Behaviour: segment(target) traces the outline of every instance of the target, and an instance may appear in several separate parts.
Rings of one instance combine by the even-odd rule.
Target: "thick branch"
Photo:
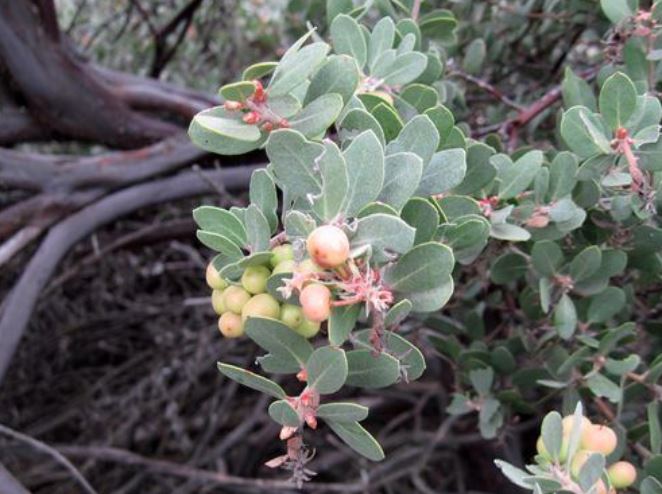
[[[30,492],[0,463],[0,491],[4,494],[30,494]]]
[[[10,74],[12,82],[22,96],[32,116],[45,127],[72,138],[103,143],[116,148],[135,148],[163,138],[177,132],[177,126],[139,114],[118,98],[84,65],[75,60],[59,41],[59,36],[54,33],[53,0],[34,1],[0,2],[0,59]]]

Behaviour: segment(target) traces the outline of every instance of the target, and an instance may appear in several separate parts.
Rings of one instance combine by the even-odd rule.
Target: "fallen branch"
[[[87,494],[97,494],[96,491],[82,475],[71,462],[55,449],[48,445],[31,437],[0,424],[0,433],[15,440],[28,445],[36,450],[46,454],[55,460],[59,464],[63,466],[80,485]]]
[[[6,297],[0,319],[0,339],[3,343],[0,347],[0,384],[4,378],[12,357],[24,332],[40,293],[54,272],[59,262],[72,246],[104,224],[140,208],[210,192],[212,188],[208,182],[202,178],[199,172],[186,172],[175,176],[142,184],[127,188],[106,197],[70,216],[51,229],[8,296]],[[208,179],[222,181],[226,189],[236,189],[245,187],[255,166],[247,166],[221,170],[207,174]]]
[[[30,493],[0,462],[0,491],[4,494],[30,494]]]

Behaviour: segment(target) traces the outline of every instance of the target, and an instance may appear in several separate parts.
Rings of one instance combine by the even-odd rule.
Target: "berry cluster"
[[[579,448],[570,459],[569,457],[570,441],[574,420],[574,416],[570,415],[562,419],[563,438],[558,459],[559,464],[570,464],[569,473],[572,481],[578,481],[582,468],[591,456],[597,453],[607,457],[617,449],[618,439],[614,430],[607,426],[594,424],[586,417],[582,417]],[[629,462],[619,461],[606,468],[607,478],[598,480],[592,490],[597,494],[615,494],[617,489],[627,488],[635,482],[637,474],[635,467]],[[550,465],[553,463],[553,458],[545,447],[542,436],[538,440],[536,446],[540,459]]]
[[[244,335],[244,323],[248,317],[266,317],[280,320],[294,331],[307,338],[313,337],[319,330],[320,326],[318,322],[305,317],[302,308],[296,305],[280,302],[267,292],[267,281],[274,274],[312,271],[318,268],[309,260],[295,264],[292,246],[287,243],[273,248],[269,265],[248,266],[237,284],[221,277],[212,263],[208,265],[206,275],[207,284],[213,290],[211,298],[214,311],[220,316],[218,323],[219,330],[225,337],[236,338]]]
[[[350,256],[350,244],[347,236],[341,228],[333,225],[317,227],[306,239],[307,258],[295,262],[293,245],[285,244],[274,247],[268,265],[248,266],[237,283],[223,278],[211,263],[207,269],[207,283],[212,290],[212,306],[219,317],[219,329],[224,336],[232,338],[242,336],[244,332],[244,323],[248,317],[262,317],[278,319],[300,335],[310,338],[317,334],[322,323],[329,319],[333,307],[365,302],[368,309],[384,312],[393,301],[392,293],[382,286],[379,272],[354,261]],[[277,290],[282,298],[295,303],[281,303],[271,294],[267,293],[267,287],[270,276],[291,272],[291,276],[284,276]]]

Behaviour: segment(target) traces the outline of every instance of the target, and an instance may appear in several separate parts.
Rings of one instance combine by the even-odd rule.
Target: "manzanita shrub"
[[[458,52],[455,14],[417,1],[360,2],[328,0],[325,26],[308,31],[275,62],[262,62],[246,68],[240,81],[221,87],[222,105],[196,114],[189,131],[192,140],[203,149],[222,155],[237,155],[264,148],[270,164],[252,174],[248,207],[201,206],[193,212],[200,242],[218,253],[208,266],[207,278],[221,333],[228,338],[247,336],[264,352],[257,360],[260,373],[219,362],[222,375],[274,398],[267,412],[279,426],[285,452],[267,465],[290,469],[297,484],[310,478],[306,465],[312,454],[304,438],[322,422],[360,455],[377,462],[385,457],[380,445],[360,423],[370,414],[367,407],[333,398],[344,387],[375,389],[421,378],[427,365],[422,353],[406,336],[411,320],[428,329],[423,338],[454,371],[457,388],[447,412],[454,415],[476,414],[478,430],[487,439],[496,438],[511,421],[556,403],[571,416],[552,412],[543,421],[535,464],[523,469],[498,461],[499,467],[512,482],[538,493],[604,494],[635,487],[643,494],[662,494],[662,435],[659,417],[662,359],[645,311],[661,303],[659,285],[662,268],[662,230],[658,213],[662,180],[661,106],[657,92],[662,66],[662,3],[640,9],[630,0],[603,0],[601,7],[621,45],[617,54],[605,55],[601,66],[580,75],[567,68],[561,88],[563,106],[556,121],[555,144],[516,148],[497,133],[476,140],[466,122],[457,123],[457,86],[446,81],[446,69],[461,63],[472,74],[487,56],[485,40],[475,40]],[[298,383],[298,394],[288,395],[275,380]],[[594,423],[583,417],[580,401],[596,405],[586,409]],[[487,320],[498,313],[499,324],[486,332]]]

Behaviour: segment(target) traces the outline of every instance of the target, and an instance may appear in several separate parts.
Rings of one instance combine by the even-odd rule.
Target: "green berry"
[[[292,273],[296,269],[296,265],[295,261],[291,260],[286,260],[279,263],[273,270],[272,274],[288,273]]]
[[[223,300],[226,309],[236,314],[241,314],[244,305],[250,300],[251,296],[246,290],[241,287],[232,285],[223,292]]]
[[[292,329],[297,328],[304,320],[302,309],[298,306],[290,304],[283,304],[280,310],[280,320],[286,325]]]
[[[218,290],[222,290],[226,288],[228,284],[220,275],[211,262],[207,267],[206,272],[206,281],[208,286],[213,289]]]
[[[280,315],[280,306],[277,300],[269,294],[264,293],[253,296],[244,306],[241,312],[242,321],[244,321],[249,317],[265,317],[274,319],[278,319]]]
[[[293,330],[297,333],[306,338],[311,338],[315,336],[319,332],[320,328],[320,323],[309,320],[304,318],[303,322]]]
[[[323,272],[323,269],[319,266],[311,259],[306,259],[299,263],[297,267],[297,271],[304,273],[316,273]]]
[[[211,300],[213,309],[216,313],[216,314],[220,315],[227,311],[225,304],[223,295],[224,291],[215,289],[212,293]]]
[[[242,287],[250,293],[255,294],[263,293],[266,291],[267,281],[271,275],[271,271],[267,268],[263,266],[249,266],[244,272],[241,278]]]
[[[273,254],[270,262],[272,267],[275,267],[284,261],[290,261],[294,260],[294,252],[291,244],[283,244],[272,249]]]

